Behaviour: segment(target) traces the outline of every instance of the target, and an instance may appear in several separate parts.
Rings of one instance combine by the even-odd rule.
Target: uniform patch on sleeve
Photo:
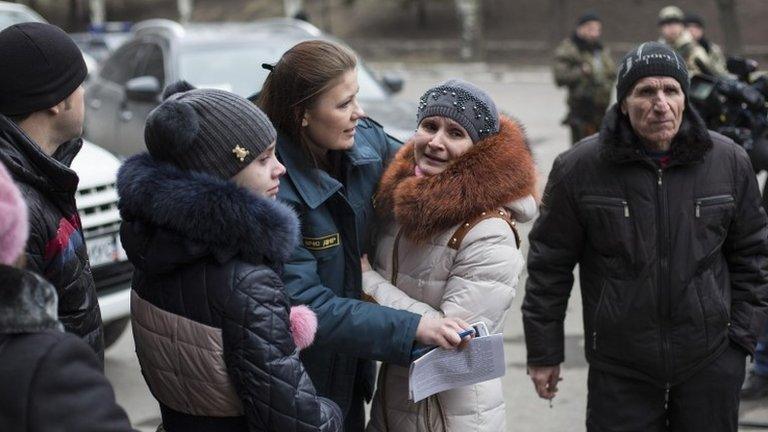
[[[323,250],[338,246],[340,243],[340,238],[339,233],[335,233],[330,235],[318,238],[303,237],[303,244],[307,249],[316,251]]]

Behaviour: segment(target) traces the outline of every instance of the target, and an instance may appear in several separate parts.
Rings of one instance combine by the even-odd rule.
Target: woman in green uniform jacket
[[[288,172],[279,187],[278,197],[296,210],[302,224],[300,244],[284,269],[283,278],[292,303],[308,305],[318,316],[318,329],[314,345],[302,352],[302,359],[319,393],[334,400],[345,414],[345,431],[362,431],[364,427],[364,399],[371,399],[374,381],[373,359],[407,365],[415,342],[452,348],[461,342],[457,333],[469,325],[456,318],[424,318],[411,312],[395,310],[361,300],[362,292],[360,257],[372,250],[369,240],[373,222],[372,198],[382,172],[401,144],[384,133],[380,125],[365,117],[356,97],[358,90],[356,57],[347,48],[325,41],[306,41],[298,44],[285,53],[275,65],[265,65],[270,71],[259,98],[259,103],[278,130],[277,153]]]

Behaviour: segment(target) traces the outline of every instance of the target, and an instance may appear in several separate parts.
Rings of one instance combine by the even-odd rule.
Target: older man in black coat
[[[737,431],[739,388],[743,379],[746,355],[752,353],[764,318],[768,288],[768,222],[747,153],[725,136],[709,131],[688,102],[688,75],[683,58],[666,46],[649,41],[627,54],[620,67],[617,89],[618,103],[610,109],[599,134],[586,139],[556,159],[544,195],[541,215],[530,234],[529,275],[523,307],[529,372],[540,397],[554,398],[563,360],[563,322],[573,280],[573,267],[579,263],[586,339],[586,356],[589,363],[587,425],[588,431]]]

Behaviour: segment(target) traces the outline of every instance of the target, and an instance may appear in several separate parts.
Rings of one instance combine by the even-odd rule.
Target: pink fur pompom
[[[317,327],[317,318],[314,312],[305,305],[291,307],[290,314],[290,324],[292,336],[295,344],[300,350],[308,347],[313,343]]]
[[[24,252],[28,236],[28,217],[26,204],[22,197],[21,193],[15,184],[10,174],[0,162],[0,264],[9,265],[13,265],[21,254]]]

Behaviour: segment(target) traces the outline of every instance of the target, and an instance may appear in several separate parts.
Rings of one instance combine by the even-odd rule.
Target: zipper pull
[[[624,217],[629,219],[630,215],[628,203],[627,201],[622,201],[622,202],[624,209]]]
[[[700,218],[701,201],[697,201],[696,203],[695,210],[695,216],[696,218]]]
[[[662,169],[658,169],[657,172],[657,180],[658,186],[662,186]]]
[[[665,385],[664,404],[664,409],[667,410],[668,408],[670,394],[670,390],[671,386],[670,383],[666,383]]]

